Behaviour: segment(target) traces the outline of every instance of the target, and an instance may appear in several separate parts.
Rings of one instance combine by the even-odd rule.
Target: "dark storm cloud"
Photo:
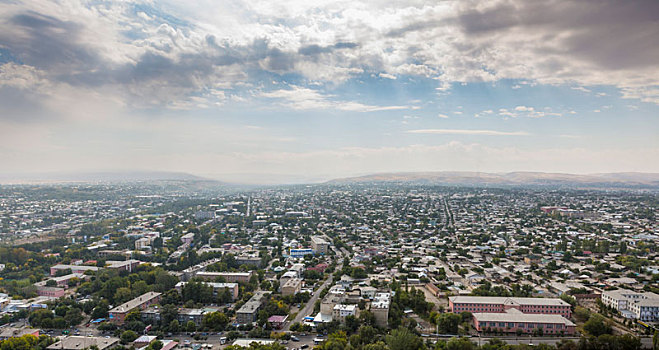
[[[158,48],[148,43],[153,49],[145,52],[132,62],[121,63],[111,62],[101,57],[81,38],[81,34],[85,29],[83,25],[30,11],[15,15],[10,18],[0,35],[1,61],[15,61],[34,67],[43,73],[45,78],[53,82],[63,82],[80,88],[97,88],[109,85],[119,85],[139,95],[133,97],[144,101],[144,95],[152,94],[158,99],[173,99],[209,85],[224,77],[225,66],[238,65],[240,70],[251,71],[262,69],[283,73],[293,70],[298,57],[297,53],[284,51],[271,45],[266,38],[258,39],[247,45],[231,45],[227,43],[218,43],[215,37],[210,35],[205,38],[205,46],[191,52],[172,53],[171,48],[180,45],[174,41],[171,45],[164,41]],[[4,97],[13,95],[8,89],[3,90]],[[340,43],[336,48],[351,47]],[[29,91],[17,91],[16,93],[30,94]],[[161,50],[165,46],[170,46],[170,50]],[[236,69],[232,68],[231,73],[235,73]]]
[[[559,47],[548,48],[539,43],[540,50],[545,50],[549,53],[572,55],[595,63],[603,68],[612,69],[632,69],[659,65],[659,1],[653,0],[630,1],[616,0],[590,0],[572,1],[529,1],[507,2],[482,11],[467,10],[457,16],[457,20],[466,35],[484,38],[518,29],[523,32],[546,34],[546,39],[552,39],[555,35],[562,34]]]
[[[0,33],[0,44],[12,54],[26,64],[44,69],[56,70],[67,70],[74,66],[83,69],[90,69],[99,63],[98,55],[86,46],[77,42],[83,29],[80,25],[30,11],[16,15],[9,19],[9,26],[5,26]]]

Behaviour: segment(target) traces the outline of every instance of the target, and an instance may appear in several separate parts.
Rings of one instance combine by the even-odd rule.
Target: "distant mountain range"
[[[216,181],[186,173],[180,172],[146,171],[128,171],[124,172],[91,172],[69,173],[52,173],[30,174],[0,174],[0,183],[10,183],[14,184],[29,183],[50,183],[73,182],[87,183],[100,182],[134,182],[157,181],[207,181],[216,182]]]
[[[444,185],[489,185],[512,186],[554,186],[577,187],[622,187],[659,188],[659,173],[605,173],[581,175],[577,174],[530,172],[489,173],[480,172],[403,172],[399,173],[383,173],[331,180],[327,183],[341,184],[358,183],[362,184],[371,183],[429,184]]]
[[[450,172],[416,172],[382,173],[353,177],[339,178],[324,183],[328,184],[417,184],[440,185],[497,186],[537,186],[560,187],[606,188],[644,188],[659,189],[659,173],[607,173],[580,175],[576,174],[533,172],[490,173],[482,172]],[[149,171],[52,173],[32,174],[0,174],[0,184],[95,183],[148,182],[186,183],[190,185],[206,187],[254,185],[258,184],[267,185],[313,183],[320,183],[318,179],[282,175],[276,176],[267,176],[267,181],[260,175],[225,176],[222,181],[181,172]]]

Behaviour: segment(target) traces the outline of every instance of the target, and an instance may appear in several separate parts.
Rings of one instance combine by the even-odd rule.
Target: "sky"
[[[438,171],[535,171],[577,173],[624,172],[659,172],[659,1],[610,0],[362,1],[210,1],[148,1],[0,0],[0,174],[117,171],[175,171],[239,182],[304,182],[381,172]]]

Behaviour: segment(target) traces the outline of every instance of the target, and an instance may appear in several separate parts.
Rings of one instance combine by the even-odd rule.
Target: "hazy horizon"
[[[305,182],[377,173],[451,171],[504,172],[520,171],[583,174],[618,172],[659,173],[659,1],[562,1],[531,2],[518,0],[466,1],[283,1],[186,2],[168,1],[120,1],[94,2],[37,0],[0,3],[0,174],[113,172],[119,170],[180,172],[219,179],[224,176],[258,182],[264,179]]]

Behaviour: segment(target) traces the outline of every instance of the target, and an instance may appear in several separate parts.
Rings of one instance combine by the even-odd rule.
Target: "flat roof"
[[[477,304],[501,304],[538,305],[570,306],[570,305],[561,299],[553,298],[531,298],[509,297],[499,297],[477,296],[455,296],[448,298],[454,303]]]
[[[272,344],[276,341],[268,339],[236,339],[233,343],[232,345],[237,346],[245,347],[249,347],[251,343],[256,343],[260,345],[265,345]]]
[[[238,286],[238,283],[232,282],[223,283],[217,282],[209,282],[201,281],[202,284],[210,286],[216,289],[223,288],[234,288]],[[185,286],[188,282],[178,282],[175,286],[175,288],[177,288]]]
[[[142,304],[151,300],[161,295],[161,293],[155,292],[148,292],[127,302],[116,307],[109,311],[115,313],[120,312],[124,312],[129,311],[137,307]]]
[[[80,265],[72,265],[58,264],[51,267],[51,268],[63,270],[64,269],[88,270],[95,271],[99,270],[99,267],[94,266]]]
[[[270,294],[270,292],[264,291],[257,291],[236,313],[245,313],[252,314],[261,307],[264,298]]]
[[[521,322],[530,323],[563,324],[567,326],[576,326],[571,321],[560,315],[535,314],[513,313],[503,312],[505,313],[473,313],[473,317],[479,322],[498,322],[517,323]]]
[[[119,343],[119,338],[109,337],[110,338],[98,337],[70,336],[68,336],[61,339],[55,343],[47,347],[47,349],[55,350],[68,349],[78,350],[87,349],[92,346],[96,346],[100,350],[110,348]]]
[[[325,239],[319,236],[312,236],[311,239],[315,244],[330,244]]]
[[[293,287],[297,285],[301,285],[302,283],[302,279],[294,278],[290,278],[292,279],[287,280],[285,284],[281,287]]]
[[[251,271],[247,272],[217,272],[205,271],[201,271],[196,273],[197,276],[201,276],[205,275],[210,276],[216,275],[217,276],[249,276],[253,273]]]
[[[348,311],[355,311],[357,306],[358,305],[350,304],[336,304],[334,307],[335,310]]]

